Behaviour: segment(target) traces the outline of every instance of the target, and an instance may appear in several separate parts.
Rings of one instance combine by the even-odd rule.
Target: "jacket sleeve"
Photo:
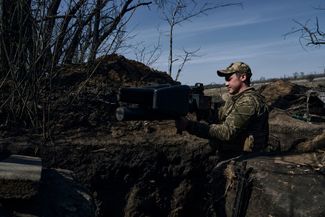
[[[237,101],[232,110],[223,123],[219,124],[214,124],[210,125],[202,123],[196,122],[190,122],[187,131],[190,133],[198,136],[204,138],[214,139],[222,141],[230,141],[236,138],[241,131],[246,128],[250,121],[254,116],[256,111],[255,104],[254,100],[247,97],[243,99]]]

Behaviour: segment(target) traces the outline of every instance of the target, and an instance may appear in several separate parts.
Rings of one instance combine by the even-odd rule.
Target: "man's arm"
[[[240,100],[235,104],[233,109],[229,115],[228,115],[223,123],[219,124],[213,124],[209,125],[204,123],[196,122],[188,120],[185,129],[190,133],[203,138],[216,139],[222,141],[230,141],[236,138],[241,131],[245,129],[251,120],[254,116],[256,112],[256,108],[254,100],[249,98],[245,98],[244,100]]]

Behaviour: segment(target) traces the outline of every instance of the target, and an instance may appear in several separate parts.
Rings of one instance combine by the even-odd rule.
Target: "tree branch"
[[[295,20],[292,21],[297,24],[298,27],[292,31],[287,33],[284,35],[285,37],[292,34],[300,33],[299,40],[302,45],[302,41],[304,41],[306,47],[307,46],[320,46],[325,44],[325,33],[321,31],[319,24],[318,18],[316,16],[316,21],[314,25],[314,28],[308,24],[310,20],[307,20],[304,25],[302,23]]]

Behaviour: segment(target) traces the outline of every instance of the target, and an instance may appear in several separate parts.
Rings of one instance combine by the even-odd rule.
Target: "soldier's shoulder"
[[[253,88],[248,89],[250,90],[245,91],[241,98],[240,99],[241,102],[243,102],[251,104],[253,106],[258,106],[262,104],[264,104],[264,97],[257,91]]]
[[[255,89],[251,88],[243,92],[242,96],[239,98],[242,100],[246,100],[250,101],[255,99],[253,98],[256,98],[258,95],[258,93]]]

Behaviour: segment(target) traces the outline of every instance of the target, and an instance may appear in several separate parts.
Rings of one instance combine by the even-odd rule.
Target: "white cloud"
[[[176,29],[178,34],[179,33],[184,34],[198,33],[203,33],[203,32],[219,30],[223,29],[236,27],[249,25],[267,22],[274,20],[274,18],[263,18],[259,17],[255,16],[257,17],[249,17],[239,20],[238,19],[238,18],[230,20],[220,20],[216,21],[213,19],[205,20],[199,21],[201,22],[196,22],[190,25],[185,25],[178,29]]]

